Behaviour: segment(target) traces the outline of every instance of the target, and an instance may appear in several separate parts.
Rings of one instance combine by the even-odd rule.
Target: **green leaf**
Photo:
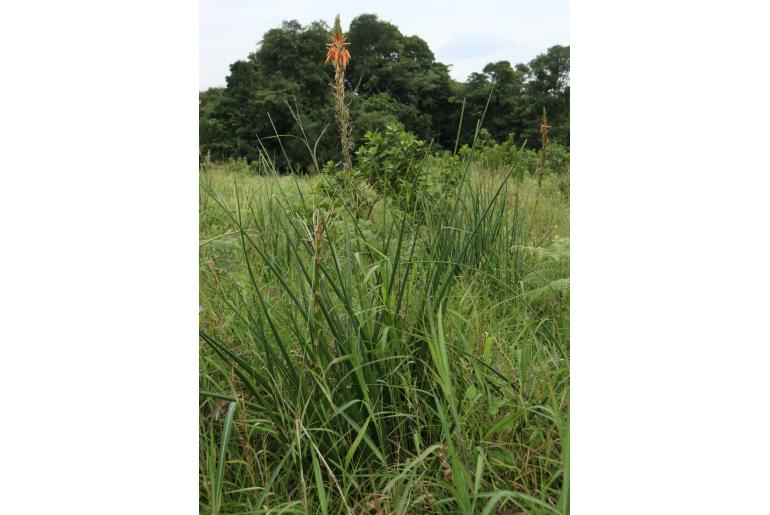
[[[476,385],[470,385],[465,391],[465,398],[470,401],[471,401],[475,400],[478,394],[478,392],[475,386]]]

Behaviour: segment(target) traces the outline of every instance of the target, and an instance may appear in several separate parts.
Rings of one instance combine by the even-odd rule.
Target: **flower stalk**
[[[538,187],[541,187],[542,179],[546,162],[547,149],[549,140],[548,136],[551,125],[548,124],[546,110],[544,106],[542,119],[539,130],[541,135],[541,157],[538,178]]]
[[[337,115],[342,151],[343,170],[351,169],[352,165],[352,155],[350,120],[348,107],[345,101],[345,91],[344,78],[346,66],[350,59],[350,54],[346,47],[349,45],[342,31],[339,14],[337,14],[329,45],[327,44],[328,51],[326,61],[334,66],[335,72],[335,81],[332,87],[335,95]]]

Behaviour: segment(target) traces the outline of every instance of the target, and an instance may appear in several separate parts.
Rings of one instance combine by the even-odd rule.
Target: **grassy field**
[[[200,172],[200,508],[202,513],[568,513],[569,505],[569,203],[555,176],[546,176],[540,189],[535,178],[472,165],[454,194],[407,212],[382,198],[364,216],[328,203],[318,191],[324,176],[258,176],[226,166],[208,166]]]

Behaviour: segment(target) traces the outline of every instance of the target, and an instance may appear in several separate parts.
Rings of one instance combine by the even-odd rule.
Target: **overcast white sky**
[[[331,25],[336,14],[340,13],[344,31],[352,19],[363,13],[375,13],[381,19],[394,23],[405,35],[417,35],[427,41],[437,60],[450,65],[450,74],[457,80],[464,81],[470,73],[481,70],[488,62],[507,60],[514,64],[528,61],[554,44],[569,44],[569,0],[498,0],[434,1],[310,0],[258,1],[236,0],[200,0],[200,89],[224,85],[230,64],[255,50],[264,33],[271,28],[280,26],[283,20],[297,19],[303,26],[321,18]]]

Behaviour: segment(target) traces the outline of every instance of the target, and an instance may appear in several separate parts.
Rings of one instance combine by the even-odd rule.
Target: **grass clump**
[[[555,183],[546,175],[539,190],[535,176],[512,182],[514,163],[506,170],[484,168],[468,162],[452,195],[405,207],[385,196],[365,218],[342,207],[318,209],[317,177],[249,176],[212,164],[201,172],[200,386],[201,390],[201,511],[209,513],[496,513],[505,510],[562,514],[568,510],[569,280],[567,213]]]

